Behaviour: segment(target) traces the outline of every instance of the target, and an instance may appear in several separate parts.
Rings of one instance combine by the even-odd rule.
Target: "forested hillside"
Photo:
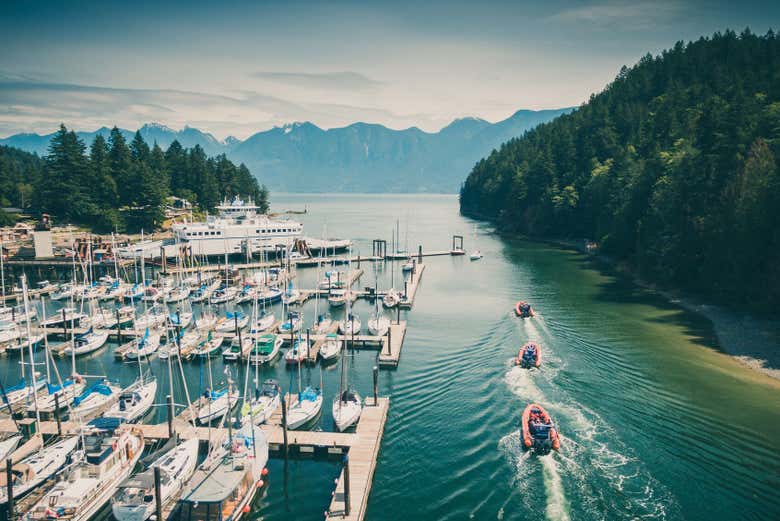
[[[184,197],[206,210],[213,208],[223,197],[238,194],[253,197],[263,208],[267,208],[267,193],[244,165],[237,166],[222,155],[210,159],[199,145],[185,150],[176,140],[164,151],[155,144],[151,149],[138,132],[129,144],[118,129],[112,129],[107,141],[99,134],[88,149],[75,133],[62,126],[51,140],[48,153],[44,158],[7,147],[0,147],[0,202],[28,210],[53,214],[56,222],[88,225],[97,231],[125,231],[150,230],[162,224],[164,199],[169,195]]]
[[[623,68],[611,84],[572,114],[562,116],[510,141],[476,165],[461,189],[461,211],[467,215],[492,219],[507,231],[547,237],[590,238],[599,242],[603,252],[627,264],[645,278],[730,299],[744,304],[768,307],[780,304],[780,85],[780,40],[773,32],[758,37],[747,30],[739,35],[730,31],[686,44],[680,43],[656,57],[647,55],[631,68]]]

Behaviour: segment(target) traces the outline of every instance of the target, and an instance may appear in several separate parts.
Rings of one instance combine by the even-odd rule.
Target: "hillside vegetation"
[[[163,222],[163,203],[168,194],[186,198],[205,210],[212,209],[224,197],[237,194],[253,197],[263,209],[267,209],[267,193],[244,165],[237,166],[222,155],[210,159],[199,145],[186,150],[176,140],[164,151],[156,144],[150,148],[139,132],[129,144],[121,132],[114,127],[107,140],[100,135],[96,136],[89,149],[75,133],[63,127],[51,138],[47,155],[42,157],[8,147],[0,147],[0,202],[37,213],[50,213],[57,223],[70,223],[88,226],[97,231],[125,231],[152,230]]]
[[[540,126],[517,139],[510,140],[476,165],[460,191],[461,212],[467,215],[492,219],[505,231],[547,237],[596,239],[605,253],[630,266],[644,278],[725,298],[744,304],[772,307],[780,304],[780,121],[780,40],[772,31],[761,37],[746,31],[739,35],[730,31],[685,44],[680,42],[657,57],[647,55],[631,68],[624,67],[613,82],[576,111]]]

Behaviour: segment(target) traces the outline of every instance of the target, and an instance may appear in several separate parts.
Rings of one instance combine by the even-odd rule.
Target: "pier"
[[[409,273],[409,277],[404,282],[404,286],[405,290],[399,305],[402,309],[411,309],[414,303],[417,290],[426,266],[425,264],[419,262],[415,264],[414,269]]]

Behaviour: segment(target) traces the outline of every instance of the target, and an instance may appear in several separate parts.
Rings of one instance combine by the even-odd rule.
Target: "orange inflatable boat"
[[[537,344],[533,342],[528,342],[522,346],[514,363],[524,368],[540,367],[541,363],[541,347]]]
[[[521,423],[521,432],[523,443],[523,447],[527,450],[532,450],[538,454],[547,454],[552,450],[559,450],[560,446],[560,440],[558,432],[553,423],[551,418],[545,409],[538,404],[532,403],[527,406],[523,412]]]
[[[517,316],[523,318],[528,318],[534,316],[534,312],[530,305],[525,301],[518,301],[515,306],[514,310]]]

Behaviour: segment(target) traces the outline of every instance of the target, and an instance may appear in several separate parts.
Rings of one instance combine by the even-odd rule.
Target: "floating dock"
[[[414,269],[409,273],[409,277],[405,281],[405,292],[399,304],[400,307],[404,309],[411,309],[413,306],[417,290],[426,266],[424,263],[416,263]]]

